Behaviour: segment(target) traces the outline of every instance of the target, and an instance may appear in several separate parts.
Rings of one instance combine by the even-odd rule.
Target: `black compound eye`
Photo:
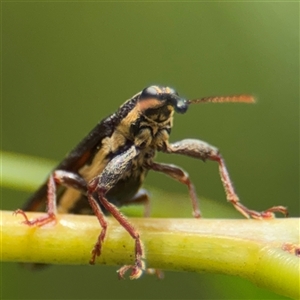
[[[174,103],[173,104],[176,112],[178,113],[182,113],[182,114],[186,112],[188,108],[188,103],[185,99],[181,98],[178,98],[176,102]]]
[[[151,86],[146,88],[142,91],[141,96],[141,98],[158,97],[158,92],[156,87],[155,86]]]

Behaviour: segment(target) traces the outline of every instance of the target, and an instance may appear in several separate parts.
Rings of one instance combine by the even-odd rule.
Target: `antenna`
[[[188,104],[203,103],[209,103],[207,102],[216,103],[224,103],[231,102],[250,103],[255,103],[255,99],[253,96],[249,95],[233,95],[231,96],[218,96],[206,97],[198,99],[188,100]]]

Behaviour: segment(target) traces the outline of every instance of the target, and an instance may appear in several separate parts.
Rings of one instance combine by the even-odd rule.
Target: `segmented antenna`
[[[255,103],[255,99],[253,96],[249,95],[233,95],[231,96],[220,96],[206,97],[198,99],[188,100],[189,105],[190,104],[201,103],[206,103],[210,102],[215,103],[237,102],[244,103]]]

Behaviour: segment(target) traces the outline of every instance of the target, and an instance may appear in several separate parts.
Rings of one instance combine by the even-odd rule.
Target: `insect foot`
[[[56,191],[55,180],[53,175],[52,174],[49,178],[47,186],[47,196],[48,198],[47,203],[48,205],[47,210],[47,214],[45,215],[32,220],[29,220],[26,214],[23,210],[19,209],[14,212],[14,216],[15,215],[21,214],[24,218],[26,220],[22,222],[25,224],[31,226],[35,225],[38,226],[42,226],[54,221],[56,221]]]
[[[135,265],[126,265],[122,267],[117,271],[119,279],[125,279],[124,276],[127,271],[131,269],[132,269],[132,271],[129,277],[131,280],[136,279],[137,279],[142,276],[144,269],[145,271],[145,265],[144,261],[141,260],[141,257],[140,259],[136,259]]]
[[[29,220],[26,214],[23,210],[19,209],[13,212],[14,215],[18,215],[19,214],[23,216],[25,220],[25,221],[21,222],[29,226],[41,226],[45,225],[54,221],[56,221],[56,215],[51,213],[32,220]]]

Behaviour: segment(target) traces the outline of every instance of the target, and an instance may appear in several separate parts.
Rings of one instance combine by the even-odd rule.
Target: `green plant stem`
[[[133,218],[129,219],[139,231],[145,247],[147,267],[181,271],[207,272],[236,275],[246,278],[255,284],[286,296],[294,298],[300,298],[299,284],[300,258],[281,249],[285,243],[299,244],[299,219],[246,220],[188,219],[153,219]],[[12,212],[1,211],[1,261],[52,263],[53,264],[88,264],[91,251],[100,231],[99,224],[95,216],[59,215],[56,225],[48,225],[41,227],[30,227],[22,224],[22,216],[13,216]],[[134,243],[126,231],[113,219],[109,217],[109,224],[108,231],[101,256],[97,260],[96,264],[116,265],[133,264]],[[30,219],[41,215],[36,213],[27,213]]]

